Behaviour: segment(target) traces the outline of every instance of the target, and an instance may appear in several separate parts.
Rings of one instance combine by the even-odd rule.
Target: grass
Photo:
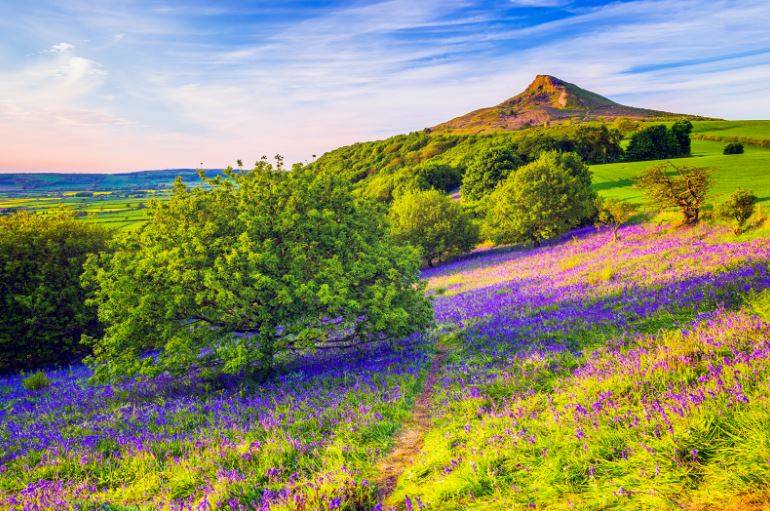
[[[699,121],[694,123],[693,137],[726,142],[733,141],[770,148],[770,121],[752,120],[745,121]]]
[[[0,209],[22,208],[42,213],[61,207],[73,209],[86,221],[98,223],[118,230],[138,225],[146,220],[147,216],[146,205],[150,198],[135,198],[115,196],[104,193],[98,193],[93,197],[75,197],[73,191],[59,196],[0,197]],[[162,200],[162,195],[158,197]]]
[[[400,479],[392,502],[418,501],[427,509],[458,510],[563,509],[759,509],[770,493],[770,388],[770,326],[767,321],[770,291],[745,292],[770,286],[766,237],[742,244],[723,227],[672,230],[647,225],[622,228],[621,241],[611,244],[609,233],[583,235],[532,251],[493,254],[427,271],[430,288],[443,287],[462,276],[463,286],[455,295],[437,298],[437,318],[464,325],[463,344],[456,346],[435,397],[435,419],[422,453]]]
[[[747,145],[744,154],[736,155],[722,155],[724,143],[704,140],[693,140],[692,147],[693,157],[667,160],[678,166],[695,166],[712,168],[714,172],[714,181],[711,192],[710,202],[714,203],[719,202],[736,189],[741,187],[754,191],[761,201],[770,200],[770,149]],[[634,180],[646,169],[663,161],[644,161],[642,162],[624,162],[591,166],[594,187],[601,196],[618,198],[637,204],[644,204],[643,193],[634,186]]]

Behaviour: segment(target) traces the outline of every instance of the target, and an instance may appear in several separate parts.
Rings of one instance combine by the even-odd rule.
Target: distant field
[[[719,202],[724,196],[741,187],[751,190],[763,201],[770,200],[770,149],[746,145],[744,155],[722,155],[724,142],[693,140],[693,157],[668,160],[678,166],[693,166],[714,168],[714,183],[712,189],[711,202]],[[635,162],[592,165],[594,187],[600,195],[616,197],[635,203],[642,203],[644,199],[642,193],[634,187],[634,179],[646,168],[661,163],[661,161]],[[721,121],[696,122],[697,130],[702,124],[725,123]],[[767,127],[768,137],[770,137],[770,122],[763,122]],[[739,126],[734,129],[750,130],[749,126]]]
[[[706,140],[725,141],[741,141],[748,144],[757,145],[770,148],[770,121],[753,120],[755,121],[702,121],[694,122],[694,129],[693,134],[694,138],[702,138]]]
[[[120,229],[138,225],[146,219],[146,205],[150,198],[111,197],[108,193],[91,197],[75,197],[70,194],[63,197],[0,197],[0,210],[11,208],[22,208],[38,212],[45,212],[60,207],[64,207],[75,210],[84,220],[101,224],[111,228]],[[162,198],[163,194],[157,197]]]

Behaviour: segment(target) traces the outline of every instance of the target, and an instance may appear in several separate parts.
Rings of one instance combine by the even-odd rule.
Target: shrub
[[[84,279],[95,287],[93,301],[105,326],[105,335],[93,341],[95,354],[87,359],[97,382],[135,374],[155,375],[166,371],[180,375],[197,368],[206,375],[269,371],[277,355],[288,351],[358,345],[388,337],[402,337],[432,325],[432,311],[419,280],[419,257],[416,250],[393,243],[385,230],[386,221],[376,209],[353,198],[350,182],[336,175],[299,165],[289,171],[261,160],[252,171],[226,171],[225,176],[206,180],[206,186],[188,188],[178,180],[168,201],[152,204],[147,225],[115,242],[114,254],[88,259]]]
[[[425,190],[433,189],[448,192],[454,190],[460,186],[462,179],[462,172],[458,168],[447,164],[431,163],[426,163],[415,168],[412,172],[413,179],[416,189]]]
[[[744,189],[738,189],[732,193],[726,201],[720,205],[719,212],[721,216],[735,221],[736,226],[735,230],[736,234],[742,231],[746,222],[753,214],[758,197],[751,192]]]
[[[0,371],[25,369],[71,361],[83,355],[86,349],[79,343],[82,334],[97,334],[99,330],[95,309],[85,304],[85,293],[79,282],[84,262],[89,254],[103,250],[110,233],[97,225],[77,220],[71,211],[59,211],[47,215],[22,212],[0,217],[0,307]]]
[[[415,191],[404,194],[395,200],[390,211],[391,234],[397,241],[409,244],[420,249],[425,262],[431,267],[435,261],[472,250],[478,241],[478,229],[458,203],[436,189],[426,191]]]
[[[585,162],[592,163],[607,163],[617,161],[622,157],[623,153],[620,143],[623,137],[619,130],[613,129],[608,129],[606,125],[602,125],[598,127],[594,126],[580,126],[575,130],[574,139],[574,151],[578,153]]]
[[[546,152],[542,154],[537,160],[520,168],[489,196],[484,232],[496,243],[509,243],[530,242],[537,245],[543,240],[559,235],[579,225],[594,214],[595,193],[591,190],[591,176],[587,167],[575,153]]]
[[[462,181],[461,192],[464,199],[471,201],[479,200],[490,192],[511,173],[521,166],[522,161],[516,153],[510,148],[494,148],[481,153],[466,171]]]
[[[677,208],[681,210],[684,224],[694,224],[698,222],[701,208],[707,196],[711,181],[711,173],[708,169],[695,167],[677,167],[670,163],[650,167],[643,172],[637,182],[652,204],[660,210],[668,208]],[[670,176],[667,171],[670,167],[674,172],[674,176]]]
[[[610,227],[613,235],[613,241],[618,241],[618,231],[621,226],[630,220],[634,212],[634,207],[630,204],[614,198],[597,199],[597,213],[596,226],[604,225]]]
[[[51,382],[43,371],[37,371],[24,378],[22,381],[22,386],[26,389],[30,391],[35,391],[40,390],[49,386]]]
[[[662,124],[652,126],[636,132],[632,136],[625,154],[626,161],[637,161],[661,159],[679,156],[681,155],[681,141],[677,139],[672,130]],[[689,141],[689,133],[687,137]]]
[[[744,147],[742,143],[738,142],[731,142],[726,144],[723,150],[723,155],[744,154]]]
[[[613,121],[612,125],[613,129],[617,130],[623,135],[627,135],[634,132],[640,128],[641,124],[638,120],[625,117],[618,117]]]
[[[693,128],[692,123],[688,120],[681,120],[674,123],[671,128],[671,132],[677,144],[678,150],[674,156],[687,156],[691,155],[691,135]]]

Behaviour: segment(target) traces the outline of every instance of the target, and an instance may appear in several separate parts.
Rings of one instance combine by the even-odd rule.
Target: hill
[[[640,120],[661,119],[675,117],[698,118],[694,116],[626,106],[615,102],[605,97],[549,75],[537,75],[531,84],[522,92],[495,106],[476,110],[436,126],[431,130],[442,132],[478,132],[494,130],[513,130],[562,122],[573,119],[581,121],[600,120],[609,120],[624,117]]]
[[[178,175],[185,183],[193,183],[198,181],[198,171],[194,169],[167,169],[165,170],[149,170],[115,174],[97,173],[92,174],[76,173],[18,173],[0,174],[0,194],[22,194],[49,193],[73,191],[121,191],[159,189],[168,188]],[[218,170],[206,170],[207,175],[212,176],[219,172]]]
[[[347,353],[301,358],[271,379],[241,386],[235,378],[216,383],[198,373],[161,376],[106,386],[87,386],[88,371],[83,365],[47,373],[52,385],[35,393],[24,388],[21,375],[0,376],[0,464],[0,509],[71,509],[269,509],[273,511],[377,509],[476,510],[573,509],[760,510],[769,497],[770,361],[770,290],[770,276],[767,238],[738,242],[727,229],[704,226],[670,231],[651,224],[621,228],[620,240],[612,244],[610,233],[583,228],[539,249],[482,252],[422,273],[435,298],[436,319],[453,333],[443,336],[437,357],[432,338],[410,338],[361,358]],[[415,438],[399,466],[386,465],[396,438]],[[419,429],[411,421],[415,407],[427,415]],[[394,479],[386,487],[380,471]]]

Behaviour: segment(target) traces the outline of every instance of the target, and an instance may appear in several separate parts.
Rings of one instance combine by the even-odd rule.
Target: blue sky
[[[720,117],[770,119],[770,5],[769,1],[670,0],[609,2],[554,0],[445,1],[441,0],[205,2],[122,0],[4,0],[0,5],[0,171],[114,171],[150,168],[217,166],[279,153],[296,162],[344,144],[421,129],[482,106],[491,106],[520,91],[538,73],[552,74],[626,104]]]

